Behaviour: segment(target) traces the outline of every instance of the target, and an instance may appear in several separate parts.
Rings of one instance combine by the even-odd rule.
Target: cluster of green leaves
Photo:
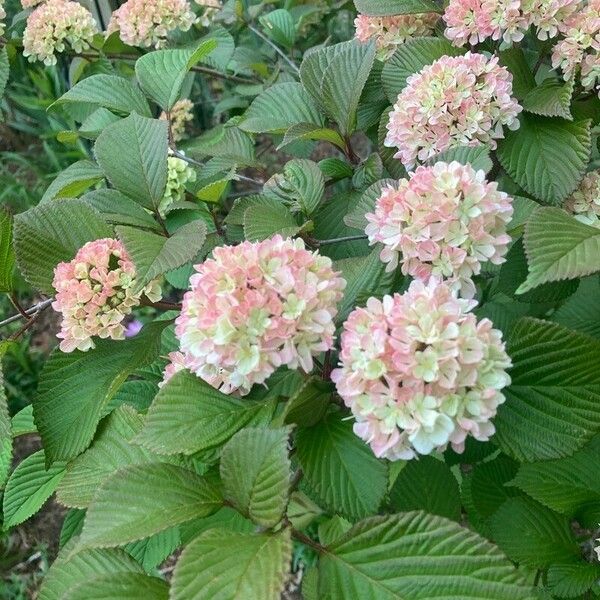
[[[44,366],[33,403],[11,417],[0,395],[0,483],[3,527],[14,528],[37,512],[52,494],[69,509],[61,532],[60,551],[39,592],[39,600],[107,598],[276,600],[287,581],[293,557],[301,556],[305,599],[482,598],[504,599],[587,598],[599,596],[600,564],[592,560],[593,533],[600,520],[600,310],[596,307],[600,286],[600,230],[580,223],[559,207],[596,160],[600,101],[577,94],[574,85],[563,85],[547,66],[534,73],[538,55],[527,37],[523,45],[499,53],[514,77],[514,92],[524,107],[518,132],[507,132],[496,148],[456,148],[431,160],[458,160],[484,170],[514,197],[513,242],[506,264],[488,269],[477,279],[480,317],[489,317],[508,339],[512,381],[494,424],[498,432],[487,445],[469,440],[462,456],[451,451],[400,464],[378,459],[357,436],[328,379],[331,355],[309,376],[281,369],[244,399],[227,396],[184,370],[158,389],[167,354],[176,348],[171,312],[146,324],[141,333],[128,341],[101,340],[90,352],[52,353]],[[378,253],[360,237],[382,187],[407,174],[382,141],[389,109],[409,76],[443,55],[459,52],[441,37],[419,38],[401,46],[385,65],[377,60],[374,44],[360,44],[339,33],[341,13],[352,11],[352,3],[230,2],[227,28],[215,24],[205,36],[196,31],[173,41],[171,48],[141,54],[133,66],[100,47],[98,59],[75,64],[70,88],[49,107],[49,114],[72,114],[72,129],[61,134],[64,143],[82,145],[87,154],[59,173],[36,206],[11,218],[0,213],[0,291],[13,292],[17,271],[38,291],[51,297],[53,268],[87,242],[108,235],[121,239],[136,266],[141,285],[163,275],[174,298],[187,286],[192,264],[204,259],[216,245],[266,239],[272,235],[299,236],[331,258],[348,283],[338,313],[338,325],[369,297],[405,290],[404,277],[386,272]],[[207,88],[219,96],[210,126],[175,149],[167,122],[156,117],[185,95],[204,94]],[[183,151],[198,175],[185,196],[160,216],[157,209],[166,189],[168,149]],[[440,10],[431,0],[355,0],[359,11],[382,15]],[[13,439],[37,431],[44,447],[11,470]],[[182,550],[169,583],[159,567],[176,550]]]

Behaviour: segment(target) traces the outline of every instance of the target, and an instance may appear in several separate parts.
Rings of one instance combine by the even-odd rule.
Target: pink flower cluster
[[[453,289],[460,289],[462,296],[471,299],[476,292],[471,276],[480,272],[482,262],[502,263],[511,238],[506,232],[506,224],[511,220],[513,209],[510,197],[497,189],[497,182],[486,182],[484,171],[476,171],[468,164],[438,162],[434,166],[418,167],[409,179],[400,180],[397,187],[389,186],[384,188],[373,213],[365,215],[368,222],[366,232],[371,244],[382,243],[381,259],[388,264],[388,270],[395,269],[400,259],[402,266],[402,272],[425,282],[431,277],[448,278]]]
[[[185,131],[187,123],[193,121],[193,102],[189,99],[185,98],[177,101],[173,106],[169,114],[170,120],[171,134],[174,141],[181,141],[185,136]],[[167,114],[163,111],[160,116],[160,120],[167,120]]]
[[[354,22],[356,30],[355,37],[361,42],[365,43],[375,38],[379,59],[385,60],[392,56],[398,46],[413,38],[432,34],[440,16],[435,13],[423,13],[381,17],[375,17],[359,14]]]
[[[105,238],[86,243],[77,253],[73,260],[58,264],[54,272],[53,285],[57,292],[52,307],[62,314],[61,331],[57,334],[61,340],[60,349],[64,352],[71,352],[76,349],[84,351],[94,347],[93,337],[120,339],[125,337],[124,319],[140,301],[141,296],[145,294],[150,300],[155,301],[161,297],[160,288],[156,280],[138,292],[134,291],[136,287],[136,274],[134,265],[121,242],[110,238]]]
[[[119,30],[122,41],[133,46],[161,48],[165,44],[168,34],[176,29],[187,31],[197,20],[187,0],[129,0],[113,13],[107,30],[108,34]]]
[[[253,384],[263,382],[280,366],[285,365],[292,369],[302,368],[307,373],[313,368],[313,356],[332,348],[335,329],[333,319],[346,282],[332,269],[331,259],[305,249],[303,240],[274,237],[258,243],[245,242],[239,245],[214,248],[213,258],[195,267],[198,272],[190,279],[191,289],[184,296],[182,311],[176,322],[176,332],[186,367],[210,384],[226,393],[236,391],[243,395],[249,392]]]
[[[98,31],[97,26],[90,12],[77,2],[68,0],[49,0],[39,6],[29,15],[23,37],[23,54],[31,62],[38,60],[43,62],[47,65],[52,65],[57,63],[56,53],[64,52],[68,44],[77,54],[89,48],[94,36]]]
[[[432,279],[427,285],[419,281],[413,281],[407,292],[384,297],[382,301],[370,297],[366,307],[354,310],[344,325],[341,341],[340,368],[333,371],[332,378],[340,395],[355,417],[354,432],[371,446],[376,456],[393,460],[406,459],[444,449],[449,443],[456,452],[463,451],[466,437],[470,435],[481,441],[487,441],[495,432],[491,419],[495,416],[497,408],[505,399],[500,391],[511,382],[506,371],[512,364],[505,351],[500,331],[493,329],[491,321],[483,319],[478,322],[474,314],[468,312],[476,302],[456,298],[449,286]]]
[[[492,148],[496,147],[495,139],[503,137],[503,125],[515,130],[520,125],[517,116],[522,109],[512,96],[512,76],[506,68],[499,65],[497,57],[487,58],[481,54],[467,52],[464,56],[453,57],[444,56],[408,78],[406,87],[400,93],[389,117],[385,145],[399,150],[395,155],[408,169],[412,169],[416,160],[424,161],[438,153],[455,146],[489,144]]]
[[[473,45],[488,39],[501,40],[508,44],[522,40],[529,27],[533,26],[536,30],[538,39],[544,40],[557,35],[564,28],[564,23],[579,7],[581,0],[450,0],[443,17],[447,26],[445,34],[456,46]]]
[[[586,6],[575,13],[564,24],[564,38],[554,46],[552,57],[552,67],[562,69],[564,79],[569,80],[580,70],[582,86],[586,89],[596,89],[600,92],[600,24],[600,0],[590,0]]]
[[[573,214],[576,219],[586,224],[600,228],[600,169],[587,173],[584,177],[579,186],[565,202],[564,207],[569,213]]]

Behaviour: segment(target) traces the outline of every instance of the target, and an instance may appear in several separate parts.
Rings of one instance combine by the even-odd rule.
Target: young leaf
[[[48,463],[72,459],[85,449],[91,441],[104,408],[131,372],[140,367],[151,363],[158,355],[160,344],[160,334],[168,322],[163,321],[148,325],[140,334],[127,341],[99,340],[96,348],[86,352],[77,351],[67,354],[55,350],[49,357],[41,374],[37,393],[33,400],[34,417],[43,442]]]
[[[108,478],[97,491],[86,515],[79,544],[84,547],[105,547],[116,546],[139,540],[184,522],[213,513],[223,504],[216,487],[193,472],[177,466],[161,463],[127,466]]]
[[[600,271],[600,229],[582,223],[561,209],[548,207],[539,207],[534,210],[525,227],[524,244],[528,260],[529,272],[527,279],[517,290],[517,294],[526,292],[546,282],[578,278]]]
[[[4,526],[8,528],[20,524],[38,511],[55,490],[65,473],[65,462],[57,462],[46,471],[44,451],[40,450],[24,459],[17,467],[11,475],[7,483],[3,501]]]
[[[289,432],[289,428],[273,429],[263,429],[247,428],[236,433],[223,449],[221,457],[220,470],[226,498],[233,502],[236,508],[254,522],[265,527],[273,527],[281,520],[287,503],[290,478],[290,464],[287,447]]]
[[[112,598],[122,600],[168,600],[169,592],[169,586],[167,582],[160,578],[138,573],[128,572],[98,576],[90,578],[69,590],[63,600],[105,600]]]
[[[514,328],[510,338],[507,351],[514,365],[510,373],[512,380],[511,386],[505,390],[506,402],[500,406],[495,420],[496,434],[494,439],[505,453],[521,461],[549,460],[571,455],[589,441],[594,434],[600,431],[600,413],[597,408],[600,401],[600,342],[581,334],[570,331],[556,324],[529,318],[521,320]]]
[[[142,90],[164,110],[170,111],[179,98],[184,80],[189,70],[203,58],[209,54],[217,47],[218,43],[216,39],[206,39],[194,48],[178,49],[168,49],[151,52],[141,57],[136,61],[135,70],[136,76]]]
[[[334,600],[345,600],[349,598],[360,598],[364,600],[417,600],[427,598],[458,598],[462,600],[488,598],[496,600],[535,600],[534,590],[525,579],[494,545],[468,530],[449,520],[419,512],[410,512],[405,514],[370,518],[360,522],[326,550],[319,560],[319,597]]]
[[[114,187],[146,208],[156,209],[164,195],[167,178],[168,126],[167,121],[145,118],[134,113],[127,118],[106,127],[98,137],[94,149],[97,161],[106,176]]]
[[[288,574],[292,548],[289,529],[284,529],[276,533],[251,534],[233,533],[229,530],[216,528],[205,532],[188,545],[178,560],[173,576],[170,600],[275,600],[279,600]]]
[[[351,422],[341,420],[339,413],[332,413],[313,427],[300,429],[296,435],[297,456],[303,470],[306,481],[322,502],[333,512],[355,519],[376,513],[383,499],[386,489],[387,469],[384,463],[375,458],[368,446],[353,433]]]
[[[31,285],[50,295],[54,294],[52,283],[55,268],[59,262],[71,260],[79,249],[87,242],[106,237],[112,237],[112,231],[98,212],[81,200],[67,199],[58,202],[39,205],[17,215],[14,221],[14,247],[19,270]]]
[[[185,370],[177,374],[160,390],[148,412],[144,426],[134,441],[159,454],[173,454],[178,453],[191,454],[222,443],[250,421],[264,407],[264,402],[255,402],[226,395],[216,389],[189,371]]]
[[[538,116],[526,113],[520,116],[520,128],[515,131],[507,131],[505,139],[499,141],[497,154],[500,162],[509,175],[524,189],[544,204],[559,205],[576,187],[584,172],[590,157],[591,145],[590,121],[569,122],[564,120]]]
[[[13,245],[13,218],[7,211],[0,209],[0,292],[10,292],[13,288],[13,275],[15,259]]]

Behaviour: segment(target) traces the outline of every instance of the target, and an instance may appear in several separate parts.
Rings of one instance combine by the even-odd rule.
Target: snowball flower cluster
[[[157,385],[162,388],[176,373],[186,368],[186,359],[184,353],[177,351],[168,353],[168,357],[169,361],[165,368],[163,372],[163,377],[162,381]]]
[[[417,160],[424,161],[436,154],[455,146],[489,144],[492,148],[496,147],[495,139],[503,137],[503,124],[514,130],[520,125],[517,116],[522,109],[512,96],[512,76],[506,68],[499,65],[497,57],[487,58],[481,54],[467,52],[464,56],[453,57],[444,56],[407,79],[407,85],[399,95],[389,118],[385,145],[400,149],[395,155],[410,170]]]
[[[129,0],[113,13],[107,30],[108,34],[119,30],[122,41],[133,46],[161,48],[165,44],[168,34],[176,29],[187,31],[194,23],[196,19],[187,0]]]
[[[196,180],[196,173],[194,169],[188,165],[188,163],[182,159],[175,156],[169,156],[167,160],[167,179],[165,191],[158,208],[160,214],[164,217],[170,206],[175,202],[183,199],[185,195],[185,187],[188,182],[192,182]]]
[[[161,297],[160,287],[156,281],[151,283],[142,290],[136,293],[136,274],[134,265],[121,242],[110,238],[105,238],[86,243],[77,253],[72,261],[59,263],[54,271],[53,285],[57,292],[52,307],[62,314],[61,329],[57,336],[61,339],[60,348],[63,352],[70,352],[76,349],[84,351],[94,347],[93,337],[120,339],[125,338],[125,329],[124,320],[140,302],[140,298],[144,294],[153,302]]]
[[[586,174],[578,187],[565,202],[564,208],[573,215],[578,220],[583,223],[600,228],[600,169]]]
[[[193,121],[193,105],[192,101],[186,98],[177,101],[173,106],[169,114],[172,139],[177,142],[183,139],[185,136],[186,123]],[[160,116],[160,120],[167,120],[167,113],[163,111]]]
[[[562,69],[564,79],[569,80],[580,70],[582,86],[586,89],[599,88],[598,83],[600,79],[600,0],[591,0],[586,6],[575,13],[566,21],[564,28],[564,39],[555,45],[552,54],[552,67]]]
[[[426,13],[422,14],[412,14],[393,16],[376,17],[359,14],[354,22],[356,30],[355,37],[361,42],[365,43],[375,38],[378,53],[378,57],[382,60],[386,60],[391,57],[398,46],[415,37],[431,35],[439,18],[436,13]]]
[[[222,0],[196,0],[196,3],[200,6],[204,8],[204,10],[199,20],[199,22],[202,26],[207,27],[211,24],[215,16],[222,8]]]
[[[313,367],[313,356],[332,348],[335,329],[333,319],[346,282],[332,269],[331,259],[307,250],[302,239],[284,239],[279,235],[258,243],[245,242],[238,245],[214,248],[213,258],[195,267],[198,272],[190,278],[191,290],[184,295],[182,312],[176,321],[176,332],[185,361],[185,366],[210,384],[226,393],[237,392],[241,395],[248,393],[253,384],[263,382],[281,365],[310,372]]]
[[[581,0],[450,0],[443,17],[447,26],[445,34],[457,47],[467,44],[476,44],[487,39],[502,40],[508,44],[522,40],[529,27],[533,26],[539,39],[544,40],[557,35],[564,28],[564,23],[578,8]]]
[[[406,459],[444,449],[449,443],[455,451],[462,452],[467,435],[486,442],[495,432],[491,419],[495,416],[497,407],[506,400],[500,391],[511,382],[506,371],[512,364],[505,351],[500,331],[493,329],[491,321],[483,319],[478,322],[474,314],[468,312],[476,302],[455,297],[449,286],[432,279],[427,285],[420,281],[413,281],[407,292],[384,297],[382,301],[370,297],[366,307],[354,310],[344,325],[341,341],[340,368],[333,371],[332,378],[340,395],[355,417],[354,432],[371,446],[376,456],[393,460]]]
[[[480,272],[482,262],[502,263],[511,238],[506,232],[506,224],[511,220],[513,209],[510,197],[497,189],[497,182],[486,182],[484,171],[476,171],[468,164],[438,162],[434,166],[417,168],[410,178],[400,180],[397,187],[389,186],[383,189],[375,207],[375,212],[366,215],[368,223],[366,231],[371,244],[382,243],[381,259],[388,264],[388,270],[395,269],[400,259],[403,273],[426,282],[431,276],[448,279],[453,289],[459,289],[464,297],[472,298],[476,292],[471,276]]]
[[[56,64],[57,60],[55,54],[64,51],[68,45],[78,54],[89,48],[94,36],[98,31],[97,26],[90,12],[77,2],[68,0],[49,0],[45,3],[40,5],[29,15],[23,37],[23,54],[31,62],[38,60],[48,65]]]

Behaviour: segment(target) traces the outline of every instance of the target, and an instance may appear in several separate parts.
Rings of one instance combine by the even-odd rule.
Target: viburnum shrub
[[[600,5],[594,0],[285,0],[126,0],[108,17],[72,0],[23,0],[21,13],[0,2],[4,33],[0,43],[0,91],[8,85],[5,107],[28,92],[8,81],[8,71],[48,73],[65,89],[43,102],[74,162],[55,176],[38,204],[19,214],[0,213],[0,290],[15,296],[15,281],[25,279],[38,296],[30,310],[4,319],[0,325],[28,318],[0,347],[0,353],[37,325],[43,310],[55,312],[59,338],[43,369],[32,404],[10,418],[3,394],[0,398],[0,481],[3,528],[14,528],[35,514],[52,494],[67,509],[56,558],[44,577],[37,599],[276,600],[296,586],[307,600],[373,600],[599,598],[600,566],[595,551],[600,519]],[[43,447],[11,468],[13,437],[38,432]]]

